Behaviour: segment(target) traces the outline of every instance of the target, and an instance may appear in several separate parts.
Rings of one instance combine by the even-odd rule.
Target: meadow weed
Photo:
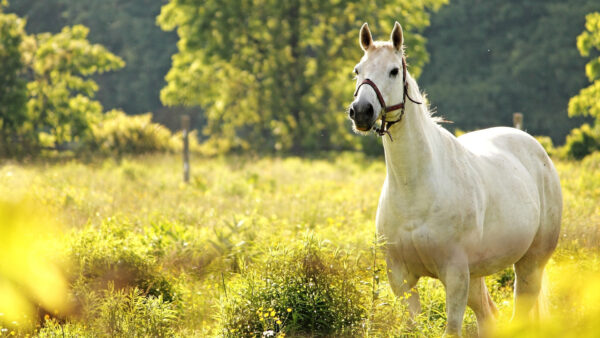
[[[423,312],[412,323],[405,308],[389,287],[384,256],[375,235],[374,219],[385,170],[383,160],[349,152],[321,158],[249,158],[239,157],[193,158],[191,184],[181,182],[180,158],[174,155],[123,156],[120,160],[62,160],[51,163],[8,163],[0,168],[0,188],[13,204],[27,197],[33,205],[43,206],[52,220],[67,230],[51,242],[49,256],[61,270],[67,283],[65,292],[73,309],[55,315],[52,310],[40,316],[18,317],[18,326],[3,320],[0,335],[77,336],[199,336],[281,336],[440,337],[445,325],[445,293],[438,280],[423,278],[418,284]],[[541,331],[524,323],[510,323],[514,275],[510,267],[486,278],[488,288],[499,309],[496,335],[500,337],[592,337],[597,331],[600,253],[600,155],[592,154],[582,161],[556,160],[564,194],[564,214],[560,242],[546,269],[550,318],[541,322]],[[475,316],[467,309],[463,335],[473,336],[476,329]]]

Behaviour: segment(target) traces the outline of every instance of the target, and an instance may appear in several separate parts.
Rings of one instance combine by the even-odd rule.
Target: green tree
[[[568,99],[585,85],[585,78],[572,75],[582,71],[584,64],[574,47],[577,35],[581,33],[585,14],[600,9],[600,3],[596,0],[489,0],[485,1],[453,0],[433,16],[431,25],[424,33],[428,40],[427,49],[432,58],[420,79],[420,86],[428,92],[430,101],[442,115],[455,122],[454,126],[467,130],[500,125],[512,125],[512,112],[522,112],[525,116],[525,127],[531,133],[551,136],[555,143],[562,143],[566,134],[574,127],[582,123],[583,118],[571,119],[567,116]]]
[[[167,76],[167,86],[160,92],[163,103],[169,105],[203,106],[206,113],[207,125],[203,132],[209,144],[219,151],[250,148],[262,151],[277,150],[298,152],[322,149],[355,148],[357,139],[348,132],[349,124],[344,110],[352,95],[353,85],[351,70],[362,54],[358,44],[358,29],[363,22],[368,22],[380,38],[387,40],[395,19],[402,23],[405,31],[412,73],[418,75],[427,59],[423,36],[419,34],[429,23],[429,10],[438,9],[446,0],[364,2],[356,0],[340,1],[309,0],[305,1],[247,0],[224,1],[210,0],[171,0],[162,10],[158,20],[164,30],[176,29],[180,39],[178,45],[179,51],[173,58],[172,67]]]
[[[588,80],[593,84],[583,89],[569,101],[569,116],[590,116],[595,118],[598,125],[600,118],[600,57],[597,52],[600,52],[600,11],[586,15],[586,29],[577,39],[577,47],[582,57],[589,57],[591,53],[595,50],[596,54],[586,65],[585,70]]]
[[[121,68],[125,65],[122,60],[108,51],[103,46],[89,43],[87,39],[88,29],[80,24],[72,27],[66,27],[58,34],[43,33],[36,36],[36,41],[33,47],[31,65],[34,80],[27,84],[30,98],[27,103],[29,126],[33,132],[45,131],[53,136],[57,145],[72,141],[79,137],[85,136],[90,129],[90,125],[100,117],[102,112],[102,105],[97,101],[93,100],[93,96],[98,89],[96,82],[89,78],[93,74]]]
[[[25,21],[13,14],[7,14],[3,13],[2,4],[0,4],[0,134],[0,153],[4,154],[8,152],[8,145],[17,138],[17,133],[26,119],[26,115],[25,104],[27,100],[26,83],[23,77],[25,69],[22,50],[22,43],[26,35],[24,29]]]
[[[138,114],[150,111],[155,112],[165,109],[161,104],[159,97],[160,90],[165,84],[164,77],[170,66],[171,56],[176,50],[177,37],[175,33],[162,31],[156,24],[156,18],[166,0],[45,0],[19,0],[13,2],[8,10],[12,11],[18,15],[27,18],[27,30],[30,34],[46,32],[57,33],[64,27],[81,24],[91,29],[87,40],[102,45],[125,61],[126,66],[118,72],[108,72],[91,77],[98,83],[99,87],[96,97],[106,109],[120,108],[131,114]]]

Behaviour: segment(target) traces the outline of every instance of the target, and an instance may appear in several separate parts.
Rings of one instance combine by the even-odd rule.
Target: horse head
[[[390,41],[373,41],[367,22],[362,26],[359,35],[360,46],[364,51],[364,55],[354,69],[357,81],[356,86],[355,98],[349,109],[349,117],[353,122],[355,131],[362,132],[368,132],[373,128],[377,120],[382,119],[385,123],[385,116],[388,112],[388,118],[397,119],[401,116],[404,108],[406,84],[406,64],[404,60],[403,45],[403,33],[400,24],[396,22],[391,34]]]

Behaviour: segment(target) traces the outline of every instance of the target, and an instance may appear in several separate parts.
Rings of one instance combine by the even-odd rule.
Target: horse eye
[[[358,71],[355,67],[354,69],[354,74],[357,75],[358,75]]]
[[[391,70],[390,73],[390,77],[394,77],[398,75],[399,69],[397,68],[395,68]]]

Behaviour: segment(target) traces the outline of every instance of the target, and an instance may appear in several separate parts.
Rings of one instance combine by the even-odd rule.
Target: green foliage
[[[98,88],[96,83],[87,77],[95,73],[103,72],[123,67],[123,61],[99,45],[92,45],[86,40],[89,31],[85,26],[65,27],[60,33],[53,35],[47,33],[36,35],[36,44],[31,66],[34,78],[27,86],[31,97],[27,104],[30,126],[33,131],[43,130],[47,131],[54,136],[57,145],[73,141],[88,135],[91,125],[99,120],[103,109],[100,103],[92,99]]]
[[[588,87],[581,90],[579,94],[569,100],[569,116],[593,116],[596,120],[596,124],[600,123],[600,56],[595,56],[587,63],[585,68],[587,77],[592,84]],[[587,57],[595,50],[596,52],[600,51],[600,11],[586,15],[586,30],[577,37],[577,46],[582,56]]]
[[[561,150],[562,154],[566,157],[579,160],[600,149],[600,125],[592,127],[588,124],[584,124],[579,128],[573,129],[566,139],[566,143]]]
[[[362,330],[360,325],[366,316],[365,307],[366,295],[361,293],[358,288],[361,272],[354,260],[342,252],[333,252],[324,247],[314,239],[308,238],[298,248],[292,245],[293,249],[280,247],[269,251],[266,262],[254,266],[252,270],[242,274],[241,281],[227,285],[227,294],[221,299],[220,330],[224,336],[247,337],[276,336],[281,333],[293,335],[322,336],[353,336]]]
[[[25,69],[22,47],[23,40],[27,37],[24,30],[25,21],[13,14],[4,14],[0,4],[0,77],[1,81],[0,88],[0,155],[4,155],[16,149],[10,145],[17,139],[18,131],[22,129],[22,125],[27,119],[25,106],[27,98],[26,83],[23,77]]]
[[[179,51],[173,58],[173,65],[167,76],[167,85],[161,92],[161,100],[168,105],[202,106],[206,111],[207,125],[203,132],[211,145],[219,151],[251,149],[262,151],[305,151],[356,147],[358,142],[374,142],[371,138],[356,139],[348,132],[349,122],[344,111],[344,102],[349,102],[352,92],[352,68],[362,55],[358,42],[358,28],[367,20],[381,39],[387,40],[395,19],[403,23],[413,74],[418,75],[427,59],[423,36],[419,34],[428,24],[430,10],[436,10],[445,0],[407,1],[382,1],[374,4],[355,0],[332,2],[312,1],[189,1],[173,0],[163,7],[158,20],[162,28],[168,30],[176,29],[180,39],[178,45]]]
[[[106,109],[120,108],[130,114],[140,114],[150,111],[157,112],[165,108],[160,104],[159,91],[165,84],[164,77],[170,66],[171,56],[176,50],[177,34],[163,31],[156,25],[156,17],[166,0],[154,1],[141,0],[127,1],[115,0],[93,1],[67,0],[19,0],[12,2],[8,10],[28,19],[27,29],[28,33],[59,32],[64,26],[83,25],[90,28],[89,42],[101,44],[125,61],[126,66],[118,72],[112,72],[94,75],[94,79],[99,85],[97,98]]]
[[[129,290],[115,290],[111,285],[99,294],[92,292],[86,294],[88,303],[94,306],[85,309],[84,318],[86,323],[68,322],[62,325],[55,320],[46,319],[43,328],[38,332],[38,337],[77,336],[133,337],[172,337],[174,333],[173,324],[176,320],[177,312],[172,303],[164,301],[162,297],[146,296],[136,288]]]
[[[96,290],[106,289],[110,284],[119,289],[126,289],[137,288],[145,296],[159,296],[166,301],[172,301],[176,295],[173,287],[160,270],[156,253],[142,239],[131,231],[127,223],[112,219],[106,221],[98,227],[87,227],[74,235],[67,253],[72,263],[73,270],[71,274],[75,280],[75,285],[84,285]],[[76,288],[75,294],[85,294]]]
[[[553,156],[556,152],[556,149],[553,144],[552,139],[548,136],[535,136],[535,138],[542,146],[545,150],[549,156]]]
[[[449,5],[442,8],[431,18],[431,25],[424,33],[428,39],[427,50],[431,56],[431,60],[420,79],[421,88],[426,91],[432,104],[445,117],[455,122],[454,126],[466,130],[471,130],[500,125],[512,125],[511,117],[514,112],[522,112],[525,117],[525,127],[533,135],[549,135],[555,144],[564,142],[564,138],[571,129],[581,124],[583,119],[569,119],[567,115],[568,101],[578,90],[586,85],[584,77],[578,77],[585,64],[575,49],[575,42],[584,24],[584,18],[587,13],[600,10],[600,2],[593,0],[536,0],[532,1],[508,0],[494,0],[475,2],[468,0],[452,0]]]
[[[165,127],[159,124],[152,122],[152,113],[133,116],[128,116],[123,112],[118,110],[114,110],[107,113],[101,121],[91,126],[91,136],[83,147],[85,151],[92,151],[107,155],[142,154],[152,152],[163,152],[171,150],[171,132]]]
[[[37,330],[0,324],[8,333],[54,337],[151,336],[204,337],[243,335],[222,329],[244,329],[225,325],[228,317],[231,323],[244,322],[257,329],[256,333],[281,329],[279,336],[311,336],[299,330],[292,334],[294,314],[309,327],[321,319],[307,314],[313,308],[335,323],[345,319],[343,326],[360,316],[359,324],[345,331],[353,337],[441,337],[446,322],[444,289],[439,281],[423,277],[417,285],[423,309],[413,325],[409,322],[406,309],[392,293],[386,274],[384,255],[374,243],[374,220],[381,186],[385,176],[384,162],[356,153],[343,153],[324,159],[230,157],[203,158],[192,157],[192,184],[182,184],[180,157],[172,154],[125,156],[119,161],[104,159],[83,163],[76,161],[10,164],[0,167],[0,189],[4,196],[16,196],[20,190],[31,192],[32,205],[53,210],[52,216],[44,218],[63,222],[71,231],[48,245],[35,245],[76,264],[64,266],[70,277],[70,295],[59,297],[77,301],[71,313],[60,311],[59,319],[53,319],[53,310]],[[546,270],[551,317],[540,326],[544,336],[595,337],[598,331],[600,268],[600,151],[580,161],[555,161],[561,179],[564,200],[563,223],[559,245]],[[530,328],[511,321],[513,274],[509,268],[487,278],[487,286],[499,309],[496,337],[532,336]],[[30,241],[11,241],[15,254],[6,255],[6,244],[0,248],[7,262],[22,262],[17,256],[40,257]],[[46,221],[32,228],[28,215],[38,215],[37,211],[23,214],[22,238],[45,231]],[[113,267],[125,267],[149,282],[121,282],[129,272],[109,278]],[[475,336],[475,317],[468,308],[462,336]],[[163,279],[170,285],[150,294],[147,286]],[[9,207],[2,213],[0,225],[10,224],[4,215],[16,209]],[[350,303],[337,301],[342,290],[346,290]],[[39,283],[48,295],[56,295],[48,284]],[[25,282],[31,283],[33,273],[25,275]],[[326,331],[314,331],[313,336],[324,336]],[[225,310],[238,306],[239,312]]]

